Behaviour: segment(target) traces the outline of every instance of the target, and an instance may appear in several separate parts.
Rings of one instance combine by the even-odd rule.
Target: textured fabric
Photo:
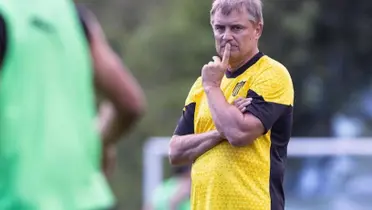
[[[0,12],[4,19],[9,30],[7,44],[8,51],[2,66],[0,91],[0,209],[15,210],[63,210],[98,209],[108,208],[112,206],[114,201],[108,185],[100,169],[101,149],[101,143],[93,121],[95,116],[92,67],[87,43],[73,2],[68,0],[31,0],[27,1],[17,0],[1,0],[0,5]]]
[[[191,205],[193,210],[267,210],[271,209],[280,210],[284,209],[283,179],[287,147],[292,126],[292,108],[294,97],[294,92],[291,78],[286,68],[276,61],[260,53],[235,73],[227,73],[221,82],[221,88],[229,104],[239,97],[253,97],[252,103],[247,107],[247,111],[260,119],[266,129],[265,134],[255,140],[253,144],[245,147],[233,147],[228,142],[224,141],[199,157],[192,166],[192,186]],[[196,134],[210,131],[216,129],[209,109],[206,96],[202,87],[201,79],[199,77],[190,91],[185,103],[185,107],[191,103],[195,103],[193,123],[188,123],[193,129]]]

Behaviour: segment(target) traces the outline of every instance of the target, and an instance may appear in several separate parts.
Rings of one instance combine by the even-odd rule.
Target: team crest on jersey
[[[233,90],[232,95],[232,96],[236,96],[239,92],[242,87],[243,87],[246,82],[247,81],[241,81],[237,83]]]

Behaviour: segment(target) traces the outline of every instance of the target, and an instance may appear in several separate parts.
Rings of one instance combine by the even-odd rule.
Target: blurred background
[[[264,0],[264,31],[260,43],[260,50],[287,66],[293,78],[295,89],[295,109],[292,142],[297,145],[292,151],[297,154],[289,157],[286,177],[287,209],[349,210],[372,209],[372,148],[368,143],[372,134],[372,26],[372,1],[362,0]],[[171,136],[182,110],[185,98],[191,86],[200,73],[201,68],[215,53],[214,43],[209,21],[210,0],[79,0],[96,14],[111,44],[140,82],[145,91],[149,105],[146,116],[131,134],[120,143],[118,167],[114,177],[110,182],[122,209],[135,210],[143,209],[145,195],[154,192],[144,192],[146,162],[143,157],[144,146],[149,138],[159,136]],[[161,167],[162,174],[154,169],[154,176],[160,175],[166,181],[171,175],[172,171],[164,155]],[[298,153],[296,147],[301,146],[302,137],[307,137],[305,147]],[[323,153],[316,152],[324,148],[321,143],[331,142]],[[306,152],[306,148],[314,154],[310,155],[300,155]],[[158,149],[163,151],[166,144],[160,144]],[[349,154],[350,149],[358,155]],[[325,137],[318,141],[317,137]],[[336,155],[331,152],[340,151]]]

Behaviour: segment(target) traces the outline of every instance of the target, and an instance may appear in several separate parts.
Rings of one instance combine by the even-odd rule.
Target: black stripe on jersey
[[[260,58],[264,56],[265,55],[261,52],[258,52],[255,56],[250,59],[250,60],[237,70],[233,72],[228,71],[227,70],[225,74],[227,78],[235,78],[242,74],[243,73],[249,68],[255,64]]]
[[[293,118],[293,106],[289,106],[285,111],[278,120],[274,124],[271,130],[270,141],[271,139],[270,160],[270,186],[271,206],[271,210],[284,210],[285,203],[285,199],[283,185],[285,168],[287,159],[287,147],[291,134]]]
[[[284,174],[287,157],[287,146],[291,135],[293,116],[293,106],[280,104],[265,101],[263,97],[251,90],[249,90],[247,96],[253,99],[251,104],[247,107],[247,111],[257,117],[262,123],[265,129],[265,133],[270,130],[271,132],[270,138],[271,142],[270,155],[270,186],[271,206],[271,210],[284,210],[285,199],[283,186]]]
[[[251,104],[247,106],[247,108],[245,112],[248,112],[252,114],[258,118],[262,123],[265,129],[264,134],[266,134],[268,130],[270,130],[273,125],[285,111],[291,108],[291,106],[275,103],[270,102],[266,102],[263,97],[259,95],[255,92],[253,90],[249,90],[247,96],[247,98],[252,98],[252,100]]]
[[[196,103],[191,103],[187,105],[186,105],[182,115],[178,122],[177,126],[175,130],[174,135],[184,135],[193,134],[194,132],[194,118]]]

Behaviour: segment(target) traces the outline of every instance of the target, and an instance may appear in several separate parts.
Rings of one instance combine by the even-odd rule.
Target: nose
[[[227,29],[227,31],[226,29],[223,35],[223,40],[225,41],[229,41],[233,39],[231,31]]]

